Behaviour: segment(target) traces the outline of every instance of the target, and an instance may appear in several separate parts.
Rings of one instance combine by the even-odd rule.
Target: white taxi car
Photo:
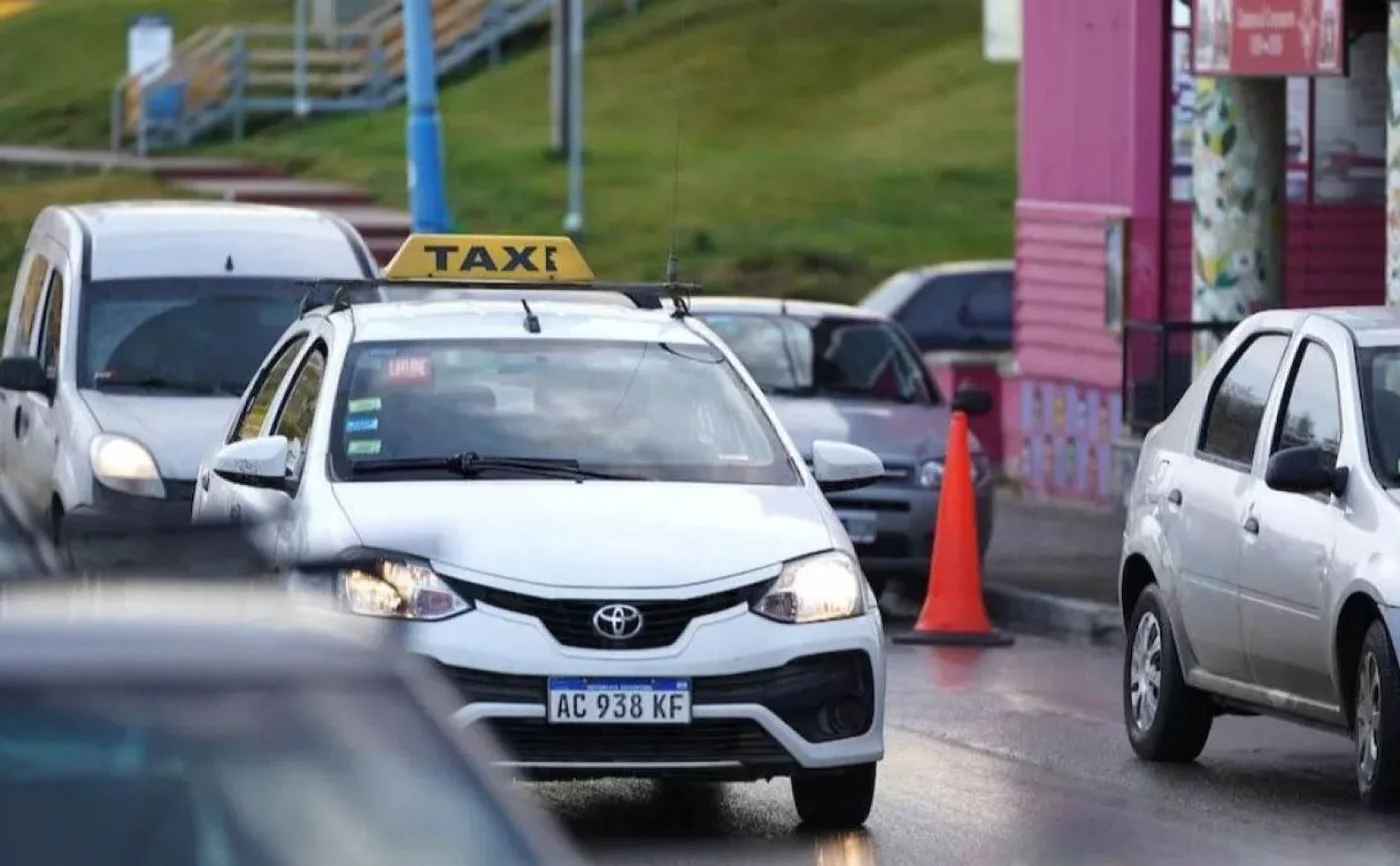
[[[808,825],[857,827],[869,816],[883,743],[885,676],[882,625],[875,599],[824,493],[871,484],[884,474],[879,457],[847,442],[817,441],[809,469],[756,385],[719,338],[689,313],[683,288],[601,285],[568,238],[412,236],[386,270],[385,290],[459,289],[470,298],[357,304],[340,300],[308,311],[282,337],[251,384],[219,447],[201,466],[194,506],[195,520],[271,517],[262,540],[287,564],[333,555],[335,596],[350,613],[402,619],[409,648],[435,659],[463,690],[460,725],[489,724],[514,754],[512,766],[531,779],[678,775],[729,782],[789,776],[798,813]]]

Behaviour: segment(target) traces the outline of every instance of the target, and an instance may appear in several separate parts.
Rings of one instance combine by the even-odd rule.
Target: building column
[[[1400,2],[1391,2],[1389,6],[1389,29],[1387,69],[1389,97],[1387,140],[1387,213],[1386,304],[1400,304]]]
[[[1286,78],[1198,78],[1196,83],[1193,163],[1194,212],[1193,223],[1192,318],[1196,322],[1236,322],[1261,309],[1282,306],[1284,210],[1286,199]],[[1194,341],[1195,370],[1202,369],[1219,343],[1220,337],[1202,331]]]

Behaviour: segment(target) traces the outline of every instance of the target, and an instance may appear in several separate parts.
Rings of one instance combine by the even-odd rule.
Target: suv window
[[[1292,372],[1279,421],[1272,443],[1271,453],[1288,448],[1312,445],[1320,447],[1326,456],[1325,463],[1329,468],[1335,466],[1341,438],[1341,415],[1338,382],[1334,361],[1326,348],[1314,341],[1306,341]]]
[[[1010,273],[987,273],[981,283],[968,297],[963,309],[963,318],[965,323],[976,328],[1000,331],[1010,330],[1012,322],[1012,281]]]
[[[323,346],[317,345],[312,350],[291,385],[275,429],[275,435],[285,436],[289,443],[288,469],[290,478],[300,478],[301,461],[305,448],[305,443],[314,420],[316,406],[324,378],[326,362],[326,354]]]
[[[38,312],[45,277],[49,274],[50,264],[45,257],[36,253],[31,259],[24,284],[19,313],[15,332],[7,335],[6,344],[6,354],[22,354],[27,352],[31,344],[34,323]]]
[[[262,375],[240,417],[238,426],[230,442],[257,436],[266,418],[273,399],[307,338],[307,334],[299,334],[281,348],[274,362]]]
[[[1246,344],[1224,370],[1216,383],[1207,407],[1200,449],[1206,455],[1245,465],[1251,464],[1270,390],[1290,339],[1286,334],[1266,333],[1255,337]]]
[[[38,348],[38,355],[50,378],[57,378],[65,297],[65,287],[61,272],[55,269],[50,280],[44,317],[44,325]]]

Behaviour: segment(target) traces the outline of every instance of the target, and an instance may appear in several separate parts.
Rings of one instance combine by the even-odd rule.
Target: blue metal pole
[[[403,19],[408,109],[406,136],[407,176],[413,232],[446,232],[451,229],[445,194],[443,171],[443,150],[437,101],[435,49],[432,20],[432,0],[403,0]]]

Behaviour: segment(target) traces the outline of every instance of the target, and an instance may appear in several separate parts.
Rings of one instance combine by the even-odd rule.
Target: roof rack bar
[[[669,299],[679,308],[688,308],[687,300],[690,295],[701,293],[702,287],[697,284],[684,283],[529,281],[472,280],[434,281],[393,280],[358,278],[317,278],[298,282],[311,287],[301,304],[301,314],[326,305],[340,310],[354,304],[387,300],[387,295],[394,290],[425,291],[473,290],[506,292],[519,291],[572,291],[623,294],[639,309],[663,310],[662,299]]]

